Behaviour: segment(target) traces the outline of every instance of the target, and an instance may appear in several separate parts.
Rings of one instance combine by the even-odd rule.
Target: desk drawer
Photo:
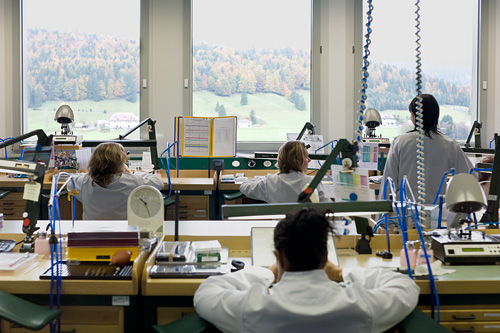
[[[474,309],[441,309],[440,314],[440,318],[442,322],[499,322],[500,325],[500,309],[480,309],[476,308]],[[430,316],[430,310],[423,310],[423,312]]]
[[[477,333],[484,332],[500,332],[500,322],[443,322],[443,320],[440,324],[452,332],[460,332],[464,333],[471,332]]]
[[[179,209],[179,219],[184,220],[208,220],[209,218],[209,214],[208,210],[203,210]],[[175,208],[168,207],[167,212],[167,219],[174,219],[175,217]]]
[[[16,207],[14,206],[12,207],[0,207],[0,213],[4,213],[4,219],[7,220],[18,220],[22,219],[22,215],[25,210],[25,206]]]
[[[122,307],[102,306],[62,306],[61,325],[61,331],[72,332],[91,332],[114,333],[120,333],[124,331],[124,311]],[[17,333],[32,332],[34,331],[24,329],[2,320],[2,333]],[[47,327],[37,332],[50,332],[48,325]]]

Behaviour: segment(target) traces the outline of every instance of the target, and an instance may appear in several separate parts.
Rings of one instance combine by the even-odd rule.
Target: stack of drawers
[[[0,200],[0,213],[3,213],[5,220],[22,220],[22,215],[25,210],[26,206],[26,200],[23,199],[23,192],[12,192],[7,194],[4,198]]]

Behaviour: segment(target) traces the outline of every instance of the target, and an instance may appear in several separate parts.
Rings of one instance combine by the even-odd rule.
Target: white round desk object
[[[136,225],[139,227],[139,231],[147,231],[148,233],[155,232],[163,225],[164,215],[164,203],[162,194],[159,190],[149,185],[141,185],[133,190],[130,194],[127,201],[127,217],[129,225]]]

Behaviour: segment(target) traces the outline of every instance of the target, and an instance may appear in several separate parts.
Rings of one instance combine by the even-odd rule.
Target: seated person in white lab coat
[[[76,190],[79,192],[75,197],[82,203],[83,209],[83,220],[127,220],[127,200],[129,195],[133,189],[141,185],[150,185],[161,191],[164,186],[163,181],[156,175],[144,172],[132,174],[126,165],[127,155],[122,145],[117,143],[110,142],[106,142],[98,145],[93,152],[90,159],[88,169],[88,173],[77,174],[73,175]],[[71,180],[68,184],[70,190],[73,188]]]
[[[194,296],[194,305],[198,314],[224,332],[382,332],[392,327],[406,317],[417,306],[419,287],[405,275],[384,269],[340,268],[328,260],[327,244],[330,227],[324,215],[313,210],[303,209],[287,217],[278,224],[274,233],[274,239],[277,261],[270,269],[254,266],[221,276],[210,277],[201,284]]]
[[[444,173],[454,167],[456,174],[461,173],[468,173],[473,166],[456,141],[448,138],[439,131],[438,122],[440,110],[439,105],[435,98],[429,94],[422,94],[423,112],[423,138],[424,154],[425,176],[425,203],[432,204],[436,197]],[[384,170],[381,185],[382,191],[384,185],[387,178],[391,177],[394,181],[397,193],[397,198],[399,201],[399,192],[403,177],[406,176],[410,187],[416,199],[417,196],[417,143],[418,133],[416,127],[417,97],[415,97],[409,105],[409,109],[415,129],[405,134],[396,137],[391,144]],[[441,189],[441,194],[445,194],[446,188],[445,183]],[[383,195],[381,191],[379,197],[383,200]],[[411,198],[410,194],[406,194]]]
[[[278,160],[277,160],[279,171],[277,174],[267,175],[265,178],[249,180],[241,184],[240,191],[246,196],[253,199],[260,200],[270,203],[274,203],[297,202],[299,194],[303,191],[306,186],[312,181],[313,177],[304,174],[307,170],[310,159],[305,144],[300,141],[289,141],[282,145],[278,152]],[[320,183],[317,188],[317,201],[324,202],[332,201],[325,197]],[[311,201],[314,201],[314,193],[311,197]]]

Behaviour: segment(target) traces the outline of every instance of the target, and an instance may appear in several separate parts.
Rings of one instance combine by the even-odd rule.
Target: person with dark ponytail
[[[425,203],[432,204],[436,197],[444,173],[454,167],[456,173],[468,173],[473,166],[471,162],[463,152],[458,143],[442,134],[438,126],[440,111],[439,105],[436,99],[431,94],[422,94],[423,112],[423,139],[425,175],[425,193],[426,191]],[[407,176],[408,181],[415,197],[417,196],[417,144],[418,134],[416,122],[417,104],[417,96],[409,103],[409,109],[412,121],[415,126],[413,130],[394,139],[391,145],[383,173],[382,186],[384,186],[386,178],[391,177],[395,184],[396,190],[399,193],[401,183],[404,176]],[[444,194],[447,186],[442,186],[440,194]]]
[[[327,244],[331,230],[330,224],[323,214],[311,209],[306,208],[286,216],[276,227],[274,233],[274,244],[277,261],[270,269],[254,266],[221,276],[210,277],[201,284],[194,296],[194,305],[198,314],[224,332],[380,332],[384,332],[406,317],[418,304],[419,288],[414,281],[405,275],[384,269],[341,268],[328,260]]]

